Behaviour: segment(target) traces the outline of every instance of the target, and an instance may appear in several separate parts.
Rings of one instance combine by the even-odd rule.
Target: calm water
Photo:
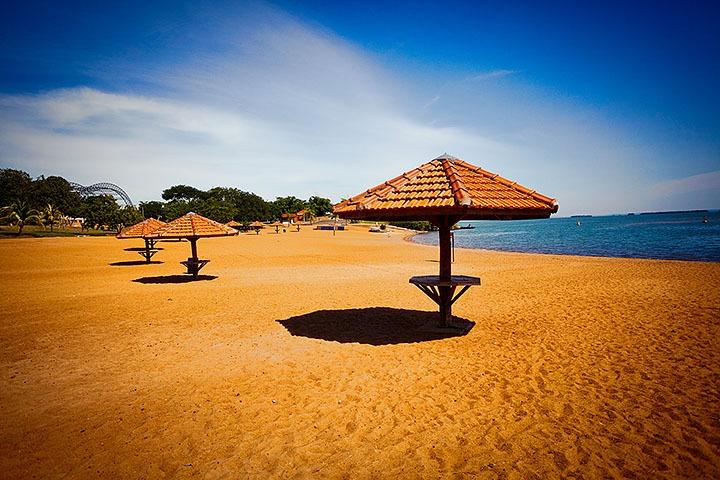
[[[626,257],[707,261],[720,261],[720,211],[705,213],[658,214],[646,215],[585,217],[581,218],[554,218],[542,220],[510,221],[461,221],[461,225],[473,224],[476,229],[455,231],[455,245],[459,247],[524,252],[617,257]],[[417,235],[412,239],[420,243],[437,245],[438,239],[437,231],[426,234]],[[706,224],[702,223],[704,216],[710,221]]]

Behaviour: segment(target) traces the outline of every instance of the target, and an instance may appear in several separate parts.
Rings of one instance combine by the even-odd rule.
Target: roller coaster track
[[[84,186],[76,183],[70,182],[71,188],[83,197],[102,194],[109,194],[122,200],[126,206],[134,206],[132,201],[126,192],[121,188],[115,184],[103,182],[87,186]]]

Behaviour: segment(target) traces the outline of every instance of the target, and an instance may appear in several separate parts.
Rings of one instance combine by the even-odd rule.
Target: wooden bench
[[[199,272],[210,260],[206,259],[198,259],[188,258],[188,261],[179,262],[183,265],[187,267],[187,274],[192,274],[193,276],[197,276]]]
[[[462,275],[454,275],[446,279],[442,279],[437,275],[426,275],[422,276],[413,276],[408,281],[416,286],[432,300],[440,306],[441,326],[452,327],[451,306],[472,286],[481,284],[481,279],[477,277],[466,276]],[[456,294],[456,288],[461,287],[460,291]]]

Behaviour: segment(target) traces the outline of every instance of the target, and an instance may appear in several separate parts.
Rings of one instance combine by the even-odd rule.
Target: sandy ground
[[[455,314],[476,324],[466,336],[439,338],[421,327],[433,317],[434,304],[407,281],[411,275],[437,272],[437,248],[404,243],[401,233],[375,235],[362,231],[339,232],[302,231],[200,240],[200,255],[212,260],[202,273],[217,277],[183,284],[179,262],[189,255],[188,243],[163,243],[155,265],[130,265],[141,242],[108,238],[0,239],[0,477],[5,478],[389,478],[719,478],[720,467],[720,264],[535,255],[458,250],[453,272],[481,276],[484,282],[456,303]]]

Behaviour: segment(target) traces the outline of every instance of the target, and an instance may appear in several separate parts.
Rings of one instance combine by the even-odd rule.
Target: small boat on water
[[[475,227],[474,225],[468,224],[467,225],[461,226],[457,226],[456,228],[457,230],[468,229],[474,229]]]

